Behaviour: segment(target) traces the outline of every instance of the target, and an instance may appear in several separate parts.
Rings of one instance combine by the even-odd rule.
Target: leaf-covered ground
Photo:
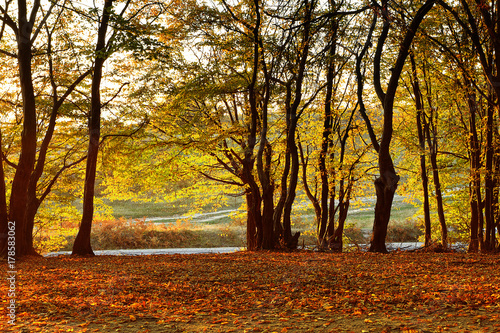
[[[311,332],[500,332],[500,257],[462,254],[434,254],[396,253],[385,255],[354,253],[350,254],[241,252],[226,254],[180,255],[77,258],[64,257],[26,260],[17,264],[18,276],[18,326],[7,327],[5,313],[7,286],[4,280],[1,285],[2,302],[0,330],[10,329],[20,332]]]

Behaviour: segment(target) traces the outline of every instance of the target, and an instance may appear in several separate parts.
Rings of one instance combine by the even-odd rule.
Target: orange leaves
[[[44,330],[55,325],[63,330],[74,327],[77,333],[84,329],[105,331],[130,325],[138,332],[154,326],[159,332],[182,328],[189,331],[237,331],[302,332],[313,329],[320,331],[345,332],[436,331],[456,323],[463,326],[478,325],[498,331],[499,314],[500,277],[496,269],[500,262],[497,257],[481,257],[481,261],[472,260],[474,256],[455,254],[391,254],[386,256],[369,254],[334,254],[305,252],[287,253],[244,253],[129,257],[59,258],[20,262],[18,274],[22,291],[19,301],[19,318],[31,328]],[[87,324],[80,326],[68,323],[67,318]]]

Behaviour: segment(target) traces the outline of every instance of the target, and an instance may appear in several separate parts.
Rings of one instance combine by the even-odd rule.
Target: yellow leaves
[[[131,321],[136,321],[136,317],[133,315],[129,315],[130,322]]]

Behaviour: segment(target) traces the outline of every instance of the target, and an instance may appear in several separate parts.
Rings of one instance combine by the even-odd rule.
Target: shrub
[[[356,245],[365,244],[369,242],[369,236],[359,227],[353,224],[349,224],[345,227],[344,232],[344,244],[354,244]]]
[[[423,231],[419,227],[417,221],[413,220],[408,220],[402,223],[400,222],[393,222],[389,224],[388,229],[386,242],[418,242],[421,235],[423,235]]]
[[[99,221],[94,222],[92,233],[91,242],[93,250],[134,249],[161,248],[215,247],[226,246],[244,246],[246,240],[244,232],[238,228],[232,228],[221,226],[217,226],[193,225],[187,221],[179,221],[174,224],[167,225],[160,223],[147,222],[143,220],[127,220],[123,219],[113,220],[112,219]],[[68,239],[68,244],[64,250],[70,250],[74,240],[74,235]]]

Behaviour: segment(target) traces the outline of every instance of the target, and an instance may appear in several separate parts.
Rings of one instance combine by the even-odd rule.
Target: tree
[[[83,198],[83,212],[79,230],[73,246],[72,255],[94,255],[90,242],[91,230],[94,211],[94,199],[99,147],[102,142],[101,137],[101,112],[103,105],[101,97],[101,84],[104,64],[111,54],[120,49],[132,51],[133,55],[137,57],[155,57],[162,44],[154,42],[148,38],[149,34],[156,33],[155,28],[148,18],[141,15],[143,11],[152,7],[162,8],[161,3],[152,3],[140,4],[135,12],[129,13],[130,17],[126,19],[125,14],[132,2],[128,0],[120,9],[120,13],[115,13],[113,9],[113,0],[105,0],[103,5],[102,14],[99,24],[95,49],[95,57],[92,69],[93,73],[91,89],[91,106],[88,125],[89,133],[89,140]],[[110,24],[113,23],[113,32],[107,37]],[[116,94],[112,99],[116,97],[126,83],[122,83]],[[156,16],[160,12],[152,11],[151,15]],[[144,124],[143,122],[133,133],[138,131]],[[145,21],[146,27],[142,26],[141,20]],[[114,134],[121,136],[125,134]]]
[[[472,213],[471,228],[471,237],[469,251],[474,252],[479,249],[483,252],[495,251],[496,245],[496,226],[495,215],[498,197],[495,193],[495,181],[494,171],[495,149],[493,145],[494,137],[499,133],[495,125],[495,110],[500,117],[500,89],[497,65],[500,48],[500,38],[498,34],[498,27],[495,22],[500,4],[495,3],[490,6],[485,4],[481,1],[469,2],[462,0],[460,4],[461,11],[444,2],[440,3],[443,8],[451,14],[473,45],[477,61],[482,69],[484,81],[489,86],[485,89],[477,84],[475,78],[467,75],[468,70],[464,71],[466,81],[464,86],[467,90],[471,85],[487,102],[482,117],[484,125],[484,131],[485,141],[483,146],[484,166],[484,201],[480,198],[482,194],[480,190],[481,176],[477,172],[480,166],[479,143],[476,122],[476,115],[481,111],[475,97],[476,93],[469,90],[467,94],[470,114],[471,140],[471,171],[472,175],[471,206]],[[466,69],[467,63],[462,62],[458,59],[462,69]]]
[[[424,112],[424,104],[423,97],[421,92],[417,74],[417,70],[414,53],[410,53],[411,67],[412,85],[416,110],[416,120],[418,137],[420,154],[420,173],[422,180],[423,197],[424,201],[423,203],[424,215],[425,237],[424,243],[426,247],[430,246],[432,238],[429,197],[428,186],[428,180],[426,164],[425,145]]]
[[[52,38],[58,31],[57,20],[62,14],[63,9],[55,10],[57,1],[50,3],[40,19],[38,15],[42,8],[40,1],[35,1],[28,16],[28,2],[19,0],[17,4],[17,20],[13,19],[9,10],[12,1],[7,1],[5,7],[0,7],[2,24],[9,26],[16,38],[15,51],[2,50],[2,55],[16,58],[18,63],[19,77],[19,83],[22,99],[22,117],[23,127],[20,143],[21,147],[17,164],[6,159],[8,165],[15,168],[10,197],[10,205],[0,205],[1,215],[16,223],[16,256],[36,255],[32,235],[35,214],[40,204],[50,192],[53,186],[63,171],[79,163],[81,159],[63,165],[59,171],[54,174],[52,179],[46,183],[45,187],[41,186],[39,182],[43,175],[50,143],[53,137],[58,116],[62,105],[78,85],[90,73],[84,71],[76,74],[69,79],[70,83],[63,88],[56,78],[56,73]],[[48,85],[51,89],[51,105],[48,117],[44,117],[44,111],[42,107],[37,108],[36,98],[41,98],[35,94],[33,79],[33,70],[39,70],[38,62],[33,65],[35,59],[40,59],[43,55],[47,56]],[[42,46],[47,48],[47,53],[35,54],[33,48],[36,42],[45,31],[46,42]],[[5,255],[6,246],[3,237],[0,244],[1,254]],[[5,184],[5,173],[1,172],[1,182]],[[39,148],[37,141],[38,135],[43,137]],[[37,196],[38,188],[42,188],[41,193]],[[41,133],[40,128],[44,129],[46,133]],[[63,93],[59,96],[59,91],[64,89]],[[45,92],[43,87],[37,90]],[[2,220],[2,227],[7,224]],[[56,23],[50,21],[52,17]],[[17,106],[14,102],[10,106]]]
[[[94,255],[90,242],[90,236],[93,216],[94,204],[94,193],[96,174],[97,158],[99,149],[101,114],[101,106],[100,88],[104,63],[106,59],[107,50],[109,47],[106,42],[106,36],[113,5],[113,0],[105,0],[103,8],[102,16],[98,31],[95,54],[96,56],[93,71],[91,94],[91,105],[89,125],[89,141],[83,201],[83,213],[79,231],[75,240],[72,253],[74,255]]]
[[[373,134],[370,134],[373,147],[378,153],[379,176],[375,181],[375,186],[377,198],[375,209],[375,216],[370,251],[383,253],[387,252],[385,241],[393,199],[400,178],[396,173],[390,149],[393,132],[393,111],[396,92],[401,74],[414,37],[421,22],[433,6],[435,1],[429,0],[419,7],[403,37],[392,72],[388,81],[385,93],[381,84],[381,62],[383,49],[390,31],[391,21],[387,0],[383,0],[381,4],[376,6],[373,20],[375,24],[377,15],[381,15],[383,22],[383,27],[377,42],[376,50],[373,59],[374,87],[383,109],[383,128],[380,145]],[[366,52],[371,43],[371,34],[375,27],[373,23],[362,54]],[[367,121],[368,131],[372,133],[371,122]],[[358,82],[363,81],[358,68]],[[368,119],[362,106],[361,110],[365,119]]]

